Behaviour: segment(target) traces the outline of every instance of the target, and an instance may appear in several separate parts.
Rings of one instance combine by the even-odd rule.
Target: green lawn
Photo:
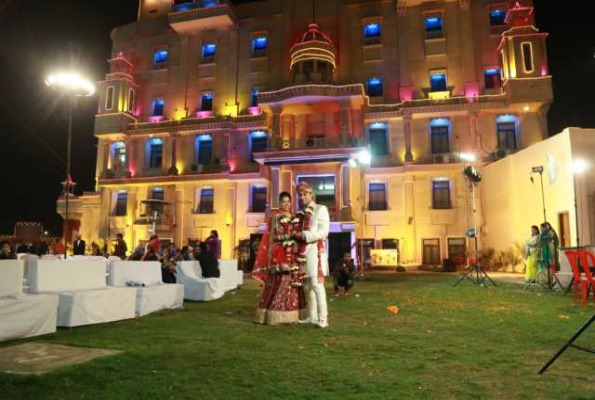
[[[481,288],[465,283],[453,289],[454,276],[402,274],[370,276],[354,288],[359,297],[340,297],[330,303],[330,329],[323,330],[310,326],[258,326],[251,323],[260,288],[250,280],[242,290],[211,303],[187,303],[184,311],[163,312],[134,321],[76,328],[33,340],[80,346],[119,349],[124,353],[74,367],[65,368],[41,377],[0,374],[0,399],[219,399],[223,400],[252,399],[595,399],[595,356],[571,349],[543,376],[537,376],[538,369],[595,310],[573,304],[572,296],[523,290],[515,285]],[[582,336],[581,344],[594,343],[594,326]],[[398,305],[401,311],[395,315],[386,311],[388,305]]]

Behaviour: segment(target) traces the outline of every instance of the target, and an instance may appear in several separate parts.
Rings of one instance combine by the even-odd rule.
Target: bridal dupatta
[[[267,280],[269,272],[270,262],[272,250],[274,243],[274,240],[272,244],[270,238],[271,232],[274,236],[274,227],[273,221],[276,220],[275,215],[272,215],[269,222],[267,229],[260,242],[252,274],[253,278],[264,284]]]

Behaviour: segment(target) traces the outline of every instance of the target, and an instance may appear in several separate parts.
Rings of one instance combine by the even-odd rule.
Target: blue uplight
[[[192,1],[185,1],[187,2],[182,2],[175,4],[174,5],[174,10],[177,11],[188,11],[194,8],[195,8],[194,2]]]
[[[154,100],[152,106],[152,115],[155,116],[162,116],[164,111],[164,100],[161,98]]]
[[[197,137],[197,141],[200,142],[208,142],[212,141],[212,137],[209,135],[201,135]]]
[[[509,114],[505,115],[502,115],[497,117],[496,122],[499,123],[504,123],[517,122],[518,119],[517,116]]]
[[[430,126],[434,127],[439,126],[449,126],[450,124],[450,120],[445,118],[435,118],[430,121]]]
[[[380,36],[381,34],[381,25],[378,23],[369,23],[364,26],[364,34],[365,38],[375,38]]]
[[[485,72],[485,74],[490,76],[493,75],[498,75],[500,74],[500,70],[498,69],[486,69]]]
[[[493,26],[497,26],[504,25],[506,24],[505,19],[506,21],[506,12],[503,10],[499,9],[495,9],[490,12],[490,24]]]
[[[259,138],[263,138],[268,136],[266,131],[254,131],[252,132],[251,132],[250,136],[255,139]]]
[[[268,38],[265,36],[259,36],[261,37],[257,37],[253,38],[253,51],[264,51],[267,49],[268,43]]]
[[[377,123],[372,123],[369,128],[372,129],[386,129],[388,124],[380,122],[375,122]]]
[[[446,74],[442,73],[433,73],[430,78],[431,82],[431,92],[437,92],[446,91],[447,89]]]
[[[368,95],[371,97],[375,97],[382,96],[383,92],[382,79],[378,78],[371,78],[367,81],[367,85]]]

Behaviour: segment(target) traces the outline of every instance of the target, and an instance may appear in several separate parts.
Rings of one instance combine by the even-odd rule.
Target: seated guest
[[[342,259],[336,264],[333,271],[334,283],[334,287],[333,296],[339,296],[339,287],[343,287],[345,295],[351,295],[350,290],[354,283],[355,268],[350,252],[345,252]]]
[[[0,243],[0,259],[4,260],[11,259],[16,259],[16,255],[13,253],[12,248],[9,242],[7,241],[3,241],[1,242]]]
[[[17,246],[16,251],[17,254],[22,254],[29,253],[29,248],[26,243],[22,243]]]
[[[171,254],[169,248],[165,248],[163,252],[163,256],[158,260],[161,262],[162,274],[162,279],[164,283],[176,283],[176,262],[175,258]]]
[[[91,255],[96,256],[103,256],[100,246],[97,243],[93,242],[91,244]]]
[[[127,259],[126,258],[127,249],[127,245],[123,238],[123,235],[119,232],[116,236],[116,244],[114,248],[114,252],[113,255],[122,259],[123,260]]]
[[[144,255],[142,259],[144,261],[155,261],[159,260],[159,253],[161,249],[161,241],[157,235],[152,235],[148,244]]]
[[[127,259],[129,261],[141,261],[144,255],[144,247],[142,244],[138,244],[135,248],[133,252]]]
[[[194,259],[189,246],[183,246],[179,255],[181,260],[184,261],[190,261]]]
[[[199,261],[202,272],[202,276],[205,278],[220,278],[220,272],[217,260],[213,254],[207,251],[207,243],[201,242],[199,246],[200,248],[200,253],[197,258],[198,262]]]

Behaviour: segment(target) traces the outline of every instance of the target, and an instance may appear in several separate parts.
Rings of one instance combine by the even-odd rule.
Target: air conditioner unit
[[[500,148],[494,152],[494,158],[495,160],[499,160],[504,158],[512,153],[512,150],[508,149]]]
[[[436,164],[440,164],[449,163],[450,161],[450,154],[448,153],[443,153],[439,154],[434,154],[433,157],[433,163]]]

